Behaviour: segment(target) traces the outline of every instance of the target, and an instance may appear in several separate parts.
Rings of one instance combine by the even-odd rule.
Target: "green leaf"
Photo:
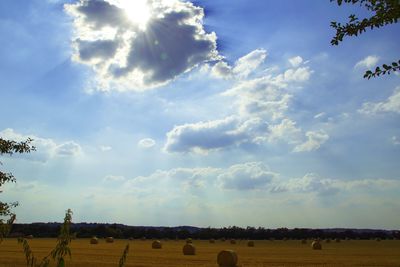
[[[385,64],[383,64],[383,68],[386,70],[392,69],[391,68],[391,67]]]
[[[65,262],[63,258],[60,258],[59,262],[58,263],[57,267],[65,267]]]

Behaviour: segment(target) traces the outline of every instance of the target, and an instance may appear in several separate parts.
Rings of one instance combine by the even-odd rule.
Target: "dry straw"
[[[317,240],[311,243],[313,244],[311,245],[313,250],[321,250],[322,248],[322,247],[321,243]]]
[[[98,238],[96,237],[92,237],[90,241],[90,244],[98,244]]]
[[[107,237],[106,240],[107,243],[113,243],[114,242],[114,238],[112,237]]]
[[[247,246],[250,247],[254,247],[255,243],[254,245],[254,241],[251,241],[251,240],[247,242]]]
[[[230,242],[232,244],[236,244],[236,240],[235,239],[231,239]]]
[[[217,257],[217,262],[220,267],[236,267],[237,265],[238,258],[236,252],[232,250],[224,250],[220,252],[219,253]]]
[[[156,240],[152,242],[152,248],[155,249],[160,249],[162,248],[162,244],[161,241],[157,240]]]
[[[183,250],[182,250],[184,255],[194,255],[196,254],[196,250],[194,245],[190,243],[188,243],[183,246]]]
[[[28,235],[24,238],[29,239],[33,239],[33,235]]]

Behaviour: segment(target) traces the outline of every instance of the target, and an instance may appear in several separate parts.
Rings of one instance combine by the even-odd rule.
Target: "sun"
[[[140,29],[144,30],[151,16],[150,6],[149,8],[148,0],[120,0],[119,3],[120,7],[124,10],[128,18],[134,23],[138,25]]]

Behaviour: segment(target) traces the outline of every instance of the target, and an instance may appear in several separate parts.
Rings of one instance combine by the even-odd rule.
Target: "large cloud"
[[[158,170],[147,176],[141,176],[130,179],[111,179],[119,183],[127,190],[142,190],[147,191],[147,194],[161,194],[163,191],[181,193],[182,189],[196,192],[192,190],[200,190],[211,192],[215,190],[244,191],[263,191],[266,193],[286,193],[315,194],[323,196],[327,196],[343,192],[369,191],[386,190],[393,188],[400,188],[400,181],[392,179],[361,179],[349,180],[325,178],[313,173],[309,173],[299,178],[284,178],[281,174],[271,171],[267,165],[261,162],[247,162],[233,165],[224,168],[214,168],[210,167],[196,168],[176,168],[168,170]]]
[[[77,143],[73,141],[69,141],[62,143],[57,143],[51,139],[38,137],[33,135],[26,135],[15,132],[13,129],[8,128],[0,132],[0,137],[5,139],[17,141],[24,141],[28,138],[34,139],[33,140],[32,144],[37,150],[28,154],[17,155],[20,157],[35,161],[45,162],[50,159],[56,157],[73,157],[82,154],[82,150],[81,146]]]
[[[297,90],[310,78],[312,71],[303,61],[301,57],[295,58],[293,63],[296,67],[291,67],[276,73],[268,73],[256,71],[259,66],[264,62],[267,54],[265,50],[258,49],[235,61],[237,62],[232,67],[223,61],[218,62],[211,70],[212,75],[234,79],[233,86],[221,94],[222,96],[229,97],[236,112],[230,116],[205,122],[190,123],[176,126],[167,134],[167,141],[164,148],[168,152],[198,152],[203,153],[213,150],[235,147],[245,143],[259,144],[269,142],[284,141],[293,146],[303,145],[300,151],[310,151],[318,149],[327,139],[329,135],[310,131],[305,134],[287,114],[293,94]],[[245,74],[238,75],[239,70]],[[256,77],[249,78],[252,73]]]
[[[98,80],[102,86],[101,90],[116,88],[120,90],[142,90],[159,86],[167,83],[181,74],[190,70],[203,62],[219,59],[216,47],[216,33],[206,33],[202,22],[204,15],[203,9],[195,6],[191,3],[174,0],[167,1],[159,0],[145,0],[128,2],[128,0],[81,0],[75,4],[66,4],[65,9],[74,19],[75,37],[73,42],[74,52],[73,58],[77,61],[90,66],[95,70]],[[139,7],[143,8],[133,16],[145,18],[143,13],[148,13],[147,21],[140,23],[129,15],[134,9]]]

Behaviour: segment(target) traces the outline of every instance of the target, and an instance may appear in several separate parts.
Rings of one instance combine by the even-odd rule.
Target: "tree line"
[[[400,239],[400,231],[378,230],[336,229],[319,229],[297,228],[291,229],[285,228],[269,229],[262,227],[248,227],[244,228],[235,226],[219,228],[213,228],[209,227],[205,228],[189,227],[154,227],[130,226],[119,224],[80,223],[78,224],[71,224],[71,231],[76,238],[90,238],[94,236],[101,238],[111,236],[115,238],[125,239],[132,238],[139,239],[143,238],[152,239],[184,239],[188,238],[201,239],[219,239],[223,238],[230,239],[241,239],[264,240],[273,239],[277,240],[292,239],[311,239],[315,238],[330,239],[371,239],[375,238],[386,239]],[[18,237],[32,235],[35,237],[43,238],[58,237],[61,223],[33,223],[31,224],[14,224],[9,237]]]

